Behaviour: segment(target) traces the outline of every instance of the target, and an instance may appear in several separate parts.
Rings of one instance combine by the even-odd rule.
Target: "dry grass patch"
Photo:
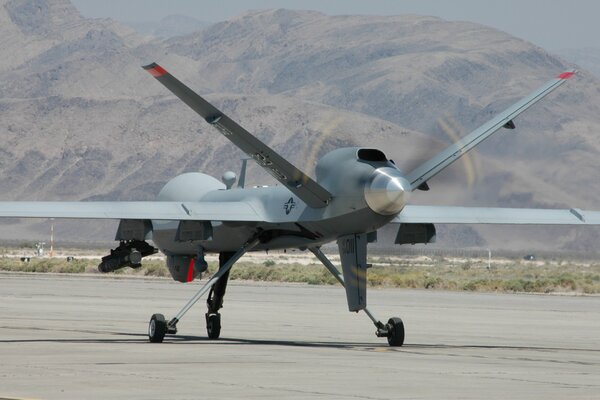
[[[533,262],[505,259],[495,260],[488,269],[487,260],[461,259],[447,259],[440,257],[427,257],[395,259],[374,257],[371,261],[375,264],[368,272],[369,285],[373,287],[387,287],[473,291],[523,292],[546,293],[576,293],[595,294],[600,293],[600,263],[582,262],[563,260]],[[233,268],[230,276],[232,280],[265,281],[333,285],[338,283],[322,265],[295,263],[288,261],[279,264],[276,258],[260,262],[239,261]],[[68,262],[63,259],[34,258],[28,263],[12,258],[0,258],[0,270],[8,271],[69,273],[96,272],[98,260],[81,259]],[[138,269],[125,268],[114,273],[121,275],[170,277],[163,260],[148,260]],[[209,262],[209,273],[214,273],[217,269],[216,262]]]

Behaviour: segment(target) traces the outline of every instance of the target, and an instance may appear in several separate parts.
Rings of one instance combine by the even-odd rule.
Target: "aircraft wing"
[[[0,217],[37,218],[98,219],[129,219],[152,220],[183,220],[259,222],[265,221],[265,216],[253,208],[249,203],[243,202],[162,202],[158,201],[100,202],[46,202],[9,201],[0,203]]]
[[[188,87],[155,62],[142,68],[146,70],[168,89],[208,122],[220,131],[223,135],[255,161],[276,179],[311,207],[320,208],[327,205],[332,196],[328,191],[273,150]]]
[[[416,168],[406,176],[411,185],[411,190],[414,190],[447,167],[455,161],[503,127],[510,129],[515,127],[513,119],[543,98],[561,85],[577,71],[571,70],[561,74],[533,92],[466,136],[442,151],[432,158]]]
[[[574,208],[568,209],[541,209],[507,208],[471,207],[435,206],[407,205],[391,223],[428,223],[451,224],[512,224],[535,225],[600,225],[600,211],[586,211]]]

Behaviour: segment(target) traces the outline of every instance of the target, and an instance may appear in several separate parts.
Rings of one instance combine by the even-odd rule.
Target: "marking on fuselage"
[[[182,203],[181,202],[181,206],[188,216],[191,216],[191,211]]]
[[[284,208],[287,216],[288,215],[289,215],[293,208],[294,209],[296,207],[296,203],[294,201],[292,197],[290,197],[290,199],[285,203],[284,204]]]

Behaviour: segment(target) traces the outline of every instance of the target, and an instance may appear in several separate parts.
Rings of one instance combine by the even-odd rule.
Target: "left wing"
[[[152,220],[183,220],[259,222],[265,221],[265,217],[248,203],[244,202],[178,202],[144,201],[116,202],[107,201],[103,202],[48,202],[9,201],[0,203],[0,217],[35,218],[103,219],[129,219]]]
[[[433,206],[407,205],[391,223],[428,223],[451,224],[513,224],[536,225],[600,225],[600,211],[585,211],[573,208],[569,209],[541,209],[507,208],[471,207]]]
[[[324,208],[333,196],[323,187],[280,155],[214,106],[196,93],[155,62],[143,67],[147,71],[175,95],[203,118],[211,125],[218,129],[224,136],[254,160],[277,180],[312,208]]]

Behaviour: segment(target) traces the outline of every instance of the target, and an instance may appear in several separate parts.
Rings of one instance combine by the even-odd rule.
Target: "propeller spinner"
[[[391,215],[400,212],[404,207],[408,199],[411,188],[410,182],[405,178],[398,169],[387,167],[382,167],[374,170],[371,176],[365,185],[364,190],[365,199],[369,207],[374,211],[383,215]]]

